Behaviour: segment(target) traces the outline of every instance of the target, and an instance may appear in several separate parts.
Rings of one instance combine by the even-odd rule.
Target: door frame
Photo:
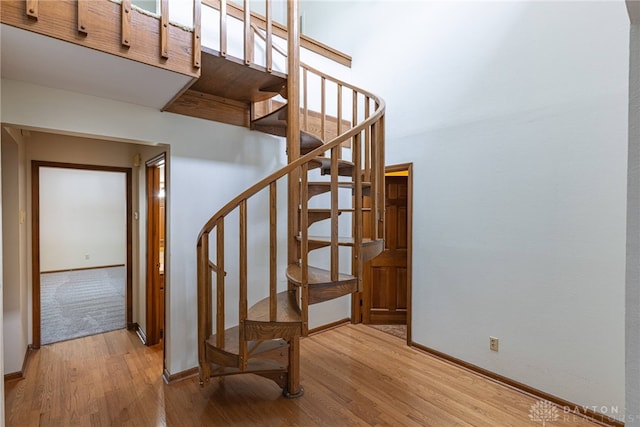
[[[407,336],[406,342],[409,346],[412,341],[412,251],[413,229],[413,163],[404,163],[400,164],[389,165],[385,167],[385,173],[407,171]],[[362,323],[362,305],[364,292],[364,291],[353,294],[351,312],[351,322],[355,324]]]
[[[42,167],[124,173],[126,178],[126,271],[126,321],[127,329],[134,329],[133,317],[132,284],[132,175],[132,168],[55,162],[31,160],[31,192],[32,220],[31,224],[32,234],[32,323],[32,347],[37,350],[41,345],[41,313],[40,252],[40,187],[39,183],[40,169]]]
[[[157,183],[153,174],[160,164],[165,163],[165,196],[164,223],[166,227],[167,197],[166,184],[166,154],[164,152],[147,161],[145,173],[146,181],[146,243],[146,301],[145,306],[146,324],[145,345],[156,345],[161,339],[161,331],[166,331],[165,324],[160,325],[158,321],[159,309],[159,303],[164,306],[163,311],[166,317],[166,257],[167,249],[166,228],[165,229],[164,263],[165,267],[165,299],[159,301],[160,295],[154,280],[157,267],[160,261],[159,254],[159,240],[158,231],[160,226],[159,221],[159,202],[157,196],[159,189],[159,179]]]

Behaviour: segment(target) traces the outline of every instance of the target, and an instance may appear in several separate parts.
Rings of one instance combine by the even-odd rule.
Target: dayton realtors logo
[[[556,421],[560,418],[560,414],[557,406],[550,402],[545,400],[541,400],[531,405],[529,413],[529,417],[531,421],[536,422],[541,422],[543,427],[545,427],[547,422],[552,422]]]

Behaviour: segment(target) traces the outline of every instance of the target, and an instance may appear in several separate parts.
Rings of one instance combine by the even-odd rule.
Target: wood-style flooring
[[[134,333],[123,330],[45,346],[33,354],[24,380],[6,383],[6,426],[253,426],[534,426],[543,424],[529,419],[530,410],[536,399],[410,348],[399,338],[362,325],[347,325],[301,340],[301,382],[305,389],[304,397],[289,400],[281,396],[281,390],[271,381],[249,375],[228,377],[222,382],[214,380],[202,389],[195,377],[169,385],[162,382],[162,350],[160,346],[144,347]],[[577,416],[560,412],[560,417],[548,426],[598,426]]]

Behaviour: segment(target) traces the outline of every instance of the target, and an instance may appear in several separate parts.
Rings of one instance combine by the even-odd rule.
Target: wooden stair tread
[[[315,196],[331,191],[331,181],[314,181],[308,183],[308,198],[310,199]],[[338,181],[338,188],[347,188],[352,190],[352,194],[356,195],[355,194],[355,182],[349,181]],[[363,195],[370,195],[371,184],[370,182],[362,182],[361,185]]]
[[[277,294],[277,314],[275,322],[288,323],[300,323],[302,318],[300,310],[295,296],[295,292],[284,291]],[[270,322],[270,308],[269,297],[267,297],[252,306],[249,310],[247,320],[259,322]]]
[[[306,154],[323,145],[323,141],[313,135],[303,131],[300,131],[300,149],[302,155]]]
[[[332,212],[330,208],[308,208],[308,212],[311,213],[323,213],[328,212],[328,213]],[[355,208],[339,208],[337,213],[344,213],[355,212]],[[363,213],[364,212],[370,212],[372,208],[362,208]],[[301,207],[299,207],[299,210],[301,210]]]
[[[282,127],[287,127],[288,104],[284,104],[272,112],[253,121],[255,125],[275,126]]]
[[[236,326],[225,330],[225,344],[224,348],[218,348],[216,345],[216,334],[211,335],[206,341],[206,343],[208,350],[216,352],[224,352],[230,355],[239,355],[239,326]],[[261,354],[273,351],[275,349],[286,347],[288,345],[286,341],[282,339],[269,339],[271,340],[251,341],[248,342],[248,350],[249,358],[254,357],[259,357]]]
[[[313,242],[331,244],[331,236],[325,236],[309,235],[308,240]],[[354,246],[354,238],[349,236],[338,236],[338,244],[341,246]],[[362,245],[366,246],[378,244],[378,241],[367,238],[362,238]],[[301,240],[301,236],[300,235],[296,236],[297,241]]]
[[[264,116],[253,121],[252,126],[254,129],[278,136],[286,137],[287,131],[287,126],[288,104],[284,104],[283,106]],[[322,140],[315,136],[307,132],[300,130],[300,152],[304,155],[323,145]]]
[[[224,337],[225,335],[225,340],[224,347],[218,348],[216,343],[217,341],[217,334],[211,335],[206,341],[207,345],[211,346],[229,353],[236,354],[238,353],[239,330],[239,326],[235,326],[225,330]]]
[[[211,377],[224,376],[238,374],[245,374],[250,373],[254,374],[273,373],[282,373],[287,372],[287,365],[274,361],[266,359],[249,359],[245,370],[235,367],[228,367],[212,364],[212,368]]]
[[[331,174],[331,159],[327,157],[318,157],[310,162],[310,169],[312,168],[312,164],[315,168],[320,167],[322,175]],[[340,159],[338,161],[338,175],[343,176],[352,176],[354,165],[351,161]]]
[[[195,81],[191,89],[204,93],[215,95],[223,98],[248,103],[268,99],[272,97],[274,93],[264,88],[276,87],[286,85],[287,75],[274,71],[268,73],[265,68],[254,64],[246,66],[242,60],[230,56],[222,57],[219,52],[202,46],[201,69],[200,78]],[[220,76],[227,76],[221,80]],[[241,84],[232,84],[234,82]]]
[[[384,239],[379,239],[375,240],[367,238],[362,238],[361,257],[364,263],[378,256],[384,249]],[[331,243],[331,238],[328,236],[308,236],[308,245],[309,251],[328,247]],[[354,247],[354,241],[353,237],[338,237],[338,245],[341,246]],[[300,250],[301,235],[297,235],[296,240],[298,243],[298,250]]]
[[[331,185],[331,181],[312,181],[308,182],[308,186],[329,187],[329,189]],[[349,181],[338,181],[338,187],[343,188],[355,188],[355,182]],[[371,186],[371,182],[364,182],[364,180],[361,184],[364,189]]]
[[[320,268],[309,266],[308,269],[308,282],[309,286],[319,286],[350,282],[356,282],[357,278],[351,275],[339,273],[337,281],[331,280],[331,272]],[[302,267],[298,264],[291,264],[287,267],[286,274],[287,278],[295,284],[300,285],[302,280]]]

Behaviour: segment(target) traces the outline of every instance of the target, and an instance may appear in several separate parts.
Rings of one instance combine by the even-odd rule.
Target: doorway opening
[[[412,183],[412,163],[387,166],[385,172],[385,244],[383,252],[365,264],[363,270],[363,291],[358,295],[360,302],[353,305],[352,314],[356,320],[405,339],[408,345],[411,341],[411,296],[412,200],[413,196]]]
[[[38,349],[41,345],[132,326],[132,280],[131,169],[88,165],[32,161],[32,291],[33,347]]]
[[[147,217],[147,252],[146,275],[146,330],[145,344],[150,346],[158,344],[164,338],[165,324],[165,269],[166,247],[166,219],[165,152],[146,162]]]

